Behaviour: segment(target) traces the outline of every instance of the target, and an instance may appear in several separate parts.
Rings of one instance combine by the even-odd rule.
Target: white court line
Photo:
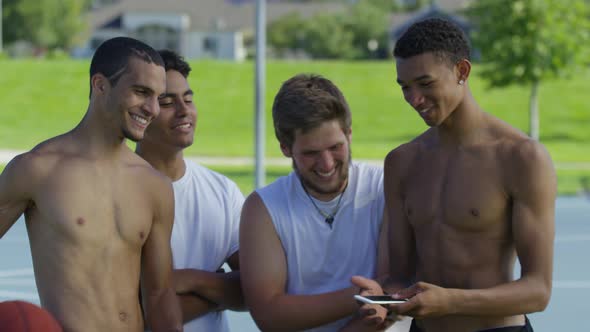
[[[0,298],[17,299],[30,300],[34,300],[38,301],[39,300],[38,296],[36,292],[26,292],[12,291],[8,291],[0,290]]]
[[[569,235],[557,236],[555,240],[556,243],[564,243],[579,242],[583,242],[590,241],[590,234],[571,234],[573,235]]]
[[[19,269],[5,270],[0,270],[0,278],[12,277],[27,276],[33,276],[34,272],[32,268],[27,268],[23,269]]]
[[[586,280],[563,280],[559,281],[554,281],[553,284],[553,288],[556,289],[590,289],[590,281]]]

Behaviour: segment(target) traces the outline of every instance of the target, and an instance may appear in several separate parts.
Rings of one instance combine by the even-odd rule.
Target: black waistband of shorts
[[[528,318],[528,317],[525,316],[525,325],[521,326],[511,326],[481,330],[477,332],[533,332],[533,329]],[[424,332],[423,330],[418,327],[415,320],[412,320],[411,326],[409,332]]]

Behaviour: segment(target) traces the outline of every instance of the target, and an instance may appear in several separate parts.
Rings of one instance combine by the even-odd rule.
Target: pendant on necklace
[[[334,221],[334,216],[330,216],[326,218],[325,217],[325,221],[330,227],[331,228],[332,228],[332,224]]]

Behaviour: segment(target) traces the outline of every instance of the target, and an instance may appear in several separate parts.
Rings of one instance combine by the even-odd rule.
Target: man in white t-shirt
[[[351,317],[359,307],[353,297],[360,289],[351,285],[352,275],[377,276],[377,253],[384,206],[382,167],[351,162],[351,114],[347,103],[339,89],[328,79],[315,75],[297,75],[284,83],[275,98],[272,112],[275,132],[284,155],[292,160],[294,170],[290,174],[251,194],[244,204],[240,229],[240,259],[244,295],[252,316],[261,330],[312,331],[337,331],[343,328],[351,331],[374,330],[379,326],[367,326]]]
[[[238,249],[238,236],[240,213],[244,198],[237,185],[225,176],[183,158],[183,150],[192,144],[197,117],[197,112],[193,100],[193,92],[188,84],[187,77],[191,69],[188,63],[174,52],[164,50],[159,52],[164,60],[166,72],[166,92],[159,100],[161,110],[160,114],[147,129],[143,140],[137,143],[136,152],[158,170],[169,177],[173,182],[175,201],[175,217],[171,240],[174,268],[174,282],[181,301],[185,331],[229,331],[224,309],[243,310],[244,306],[240,283]],[[233,271],[225,273],[221,267],[226,262]]]

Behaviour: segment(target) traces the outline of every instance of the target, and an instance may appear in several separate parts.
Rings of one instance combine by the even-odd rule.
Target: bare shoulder
[[[553,169],[553,164],[550,155],[546,148],[541,143],[526,136],[515,136],[502,140],[502,151],[501,155],[505,165],[511,165],[511,167],[507,168],[513,170],[517,176],[523,175],[523,172],[529,172],[533,169]]]
[[[529,138],[518,141],[511,147],[511,156],[515,164],[525,167],[536,167],[540,166],[544,164],[552,164],[551,158],[549,153],[543,145],[539,142]]]
[[[502,145],[502,165],[510,165],[504,169],[508,190],[514,195],[532,192],[543,192],[552,193],[556,191],[557,183],[556,174],[553,163],[549,153],[541,143],[528,137],[522,137],[509,140],[505,140]]]
[[[411,141],[403,144],[397,147],[388,153],[385,159],[384,168],[385,172],[390,174],[396,174],[401,176],[406,173],[406,172],[413,163],[420,150],[429,145],[432,138],[432,133],[430,129]]]
[[[261,216],[268,215],[265,204],[259,194],[255,191],[254,191],[248,195],[245,200],[242,209],[242,221],[249,223],[255,223],[259,221]]]
[[[30,180],[37,179],[51,173],[51,172],[60,159],[63,154],[63,148],[60,148],[60,140],[57,138],[53,138],[39,144],[29,151],[16,156],[7,164],[6,171],[11,172],[11,176],[21,176]]]
[[[133,152],[130,151],[125,160],[126,166],[133,175],[137,182],[138,183],[145,187],[144,189],[158,196],[165,192],[172,190],[172,183],[169,178],[154,168],[146,161]]]

